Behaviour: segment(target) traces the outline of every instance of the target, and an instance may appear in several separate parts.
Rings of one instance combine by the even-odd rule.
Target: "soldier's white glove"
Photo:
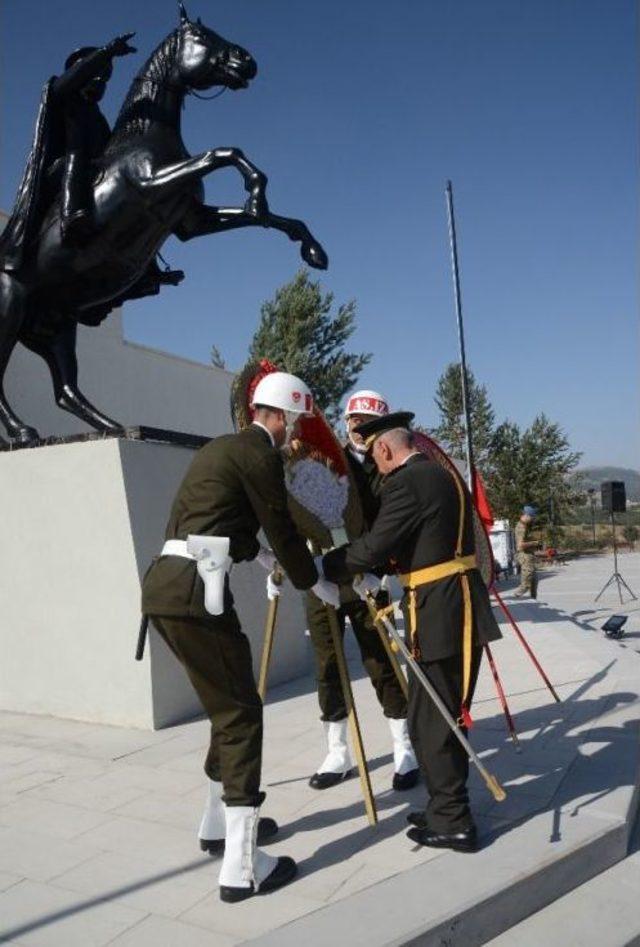
[[[379,590],[381,585],[380,579],[372,573],[366,573],[353,580],[353,589],[361,600],[366,601],[368,592],[375,596]]]
[[[273,572],[271,572],[267,575],[266,584],[267,596],[270,602],[276,599],[281,595],[281,588],[282,580],[277,581]]]
[[[259,551],[257,554],[256,559],[262,567],[270,573],[273,571],[277,563],[276,557],[270,549],[261,546]]]
[[[336,584],[329,581],[321,576],[311,590],[320,600],[336,609],[340,606],[339,588]]]

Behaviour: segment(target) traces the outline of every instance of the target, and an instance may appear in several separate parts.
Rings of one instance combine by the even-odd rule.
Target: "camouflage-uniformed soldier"
[[[311,393],[303,381],[286,373],[273,373],[260,380],[254,395],[254,422],[245,432],[217,437],[197,453],[177,493],[167,526],[165,546],[144,579],[142,606],[187,673],[211,721],[211,740],[204,768],[209,781],[209,797],[199,832],[202,849],[225,853],[220,873],[220,897],[226,901],[238,901],[260,891],[274,890],[291,879],[297,868],[292,858],[273,858],[255,847],[255,825],[262,840],[278,831],[274,820],[257,818],[265,794],[260,791],[263,709],[254,680],[250,647],[234,609],[227,574],[229,565],[258,557],[263,565],[273,569],[276,557],[297,589],[312,589],[324,600],[337,605],[337,588],[319,578],[312,557],[289,516],[282,460],[279,449],[294,432],[297,416],[312,409]],[[274,550],[261,550],[256,537],[261,526]],[[197,547],[207,550],[209,558],[198,563],[189,550]]]
[[[515,597],[521,598],[528,594],[534,599],[537,597],[537,575],[535,565],[535,557],[533,551],[539,547],[540,543],[529,538],[531,526],[537,512],[534,506],[525,505],[521,516],[514,530],[517,560],[521,569],[520,584],[514,593]]]
[[[409,789],[417,783],[419,771],[407,729],[407,702],[369,613],[368,607],[355,593],[350,581],[340,586],[341,606],[337,614],[342,634],[348,617],[359,647],[363,664],[370,678],[391,730],[394,758],[393,788],[397,790]],[[315,789],[325,789],[337,784],[348,775],[352,767],[347,740],[347,714],[326,609],[312,592],[306,596],[307,619],[315,658],[320,709],[327,742],[327,755],[308,783]],[[380,392],[360,389],[348,398],[345,414],[347,441],[344,448],[358,491],[363,518],[346,516],[346,529],[349,540],[357,539],[366,528],[370,528],[378,512],[381,477],[360,436],[354,430],[360,423],[388,414],[388,404]],[[388,603],[388,593],[379,592],[379,607]]]
[[[408,425],[414,414],[399,411],[358,427],[385,481],[380,494],[380,510],[370,530],[352,543],[329,552],[322,560],[325,577],[341,582],[379,568],[387,568],[390,557],[395,561],[405,593],[402,601],[408,647],[454,717],[464,729],[478,673],[484,643],[501,637],[480,572],[476,566],[471,497],[462,479],[412,447]],[[409,674],[409,731],[430,796],[426,811],[411,814],[409,837],[421,845],[472,852],[478,844],[467,793],[468,757],[424,688]]]

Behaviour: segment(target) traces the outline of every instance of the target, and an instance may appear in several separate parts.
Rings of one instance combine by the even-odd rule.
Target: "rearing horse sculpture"
[[[98,324],[118,302],[137,294],[132,289],[153,261],[158,250],[171,233],[182,240],[250,226],[276,228],[301,245],[301,256],[310,266],[322,269],[327,267],[327,255],[303,222],[271,213],[265,196],[267,177],[236,148],[217,148],[193,157],[186,150],[180,134],[180,116],[185,94],[217,86],[244,89],[256,75],[256,63],[246,50],[227,41],[199,22],[190,21],[182,4],[180,24],[156,49],[133,81],[93,181],[93,232],[79,247],[66,244],[60,234],[60,199],[55,198],[46,212],[35,237],[25,248],[23,263],[17,271],[0,271],[0,419],[13,442],[27,445],[39,439],[37,431],[23,422],[6,402],[2,382],[8,362],[17,341],[44,358],[51,372],[57,404],[99,430],[119,430],[121,425],[97,410],[77,388],[76,323]],[[203,176],[226,166],[238,169],[249,197],[243,207],[215,207],[204,204]]]

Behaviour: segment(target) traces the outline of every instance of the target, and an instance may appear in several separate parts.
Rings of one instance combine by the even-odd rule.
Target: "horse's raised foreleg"
[[[316,239],[303,221],[274,214],[269,212],[267,216],[267,221],[264,225],[284,232],[292,241],[301,242],[300,252],[303,260],[312,267],[323,270],[328,268],[328,257],[322,246]]]
[[[243,177],[246,191],[250,194],[244,209],[249,214],[257,218],[269,212],[265,194],[267,182],[267,176],[248,160],[240,149],[230,148],[218,148],[167,166],[161,167],[146,176],[130,179],[144,192],[152,192],[158,190],[168,191],[181,188],[191,180],[197,180],[212,172],[222,168],[235,167]]]
[[[328,265],[328,258],[322,247],[302,221],[279,216],[269,212],[257,218],[242,208],[231,207],[221,208],[193,203],[193,207],[174,230],[175,235],[181,240],[186,241],[199,236],[223,232],[250,226],[260,226],[277,229],[285,233],[290,239],[301,243],[301,257],[311,266],[318,269],[326,269]]]
[[[121,431],[123,426],[101,412],[87,400],[78,387],[78,370],[76,352],[76,342],[77,324],[70,322],[51,337],[34,332],[25,334],[22,340],[25,346],[43,358],[49,368],[53,383],[56,403],[62,409],[76,416],[94,428],[101,431]]]
[[[27,314],[27,304],[26,293],[22,284],[6,273],[0,273],[0,421],[4,426],[12,442],[26,445],[37,441],[39,437],[37,430],[27,425],[17,416],[8,403],[4,394],[3,381],[9,360],[13,352]]]

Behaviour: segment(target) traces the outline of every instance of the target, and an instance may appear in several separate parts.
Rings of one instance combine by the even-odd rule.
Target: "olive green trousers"
[[[522,552],[518,554],[518,561],[521,567],[520,584],[516,591],[519,594],[529,593],[534,599],[537,594],[537,575],[535,559],[534,555]]]
[[[223,783],[223,801],[230,806],[259,806],[265,796],[260,792],[263,728],[263,706],[256,689],[249,641],[243,633],[235,610],[231,609],[220,616],[206,618],[152,617],[153,624],[183,666],[211,722],[211,739],[204,767],[208,778]]]
[[[407,703],[378,632],[371,619],[366,603],[355,598],[342,604],[337,613],[341,631],[344,637],[345,620],[348,615],[361,653],[363,664],[369,676],[385,715],[391,718],[407,718]],[[346,711],[326,608],[324,604],[311,592],[305,596],[308,627],[315,657],[318,696],[322,721],[337,721],[346,717]]]

